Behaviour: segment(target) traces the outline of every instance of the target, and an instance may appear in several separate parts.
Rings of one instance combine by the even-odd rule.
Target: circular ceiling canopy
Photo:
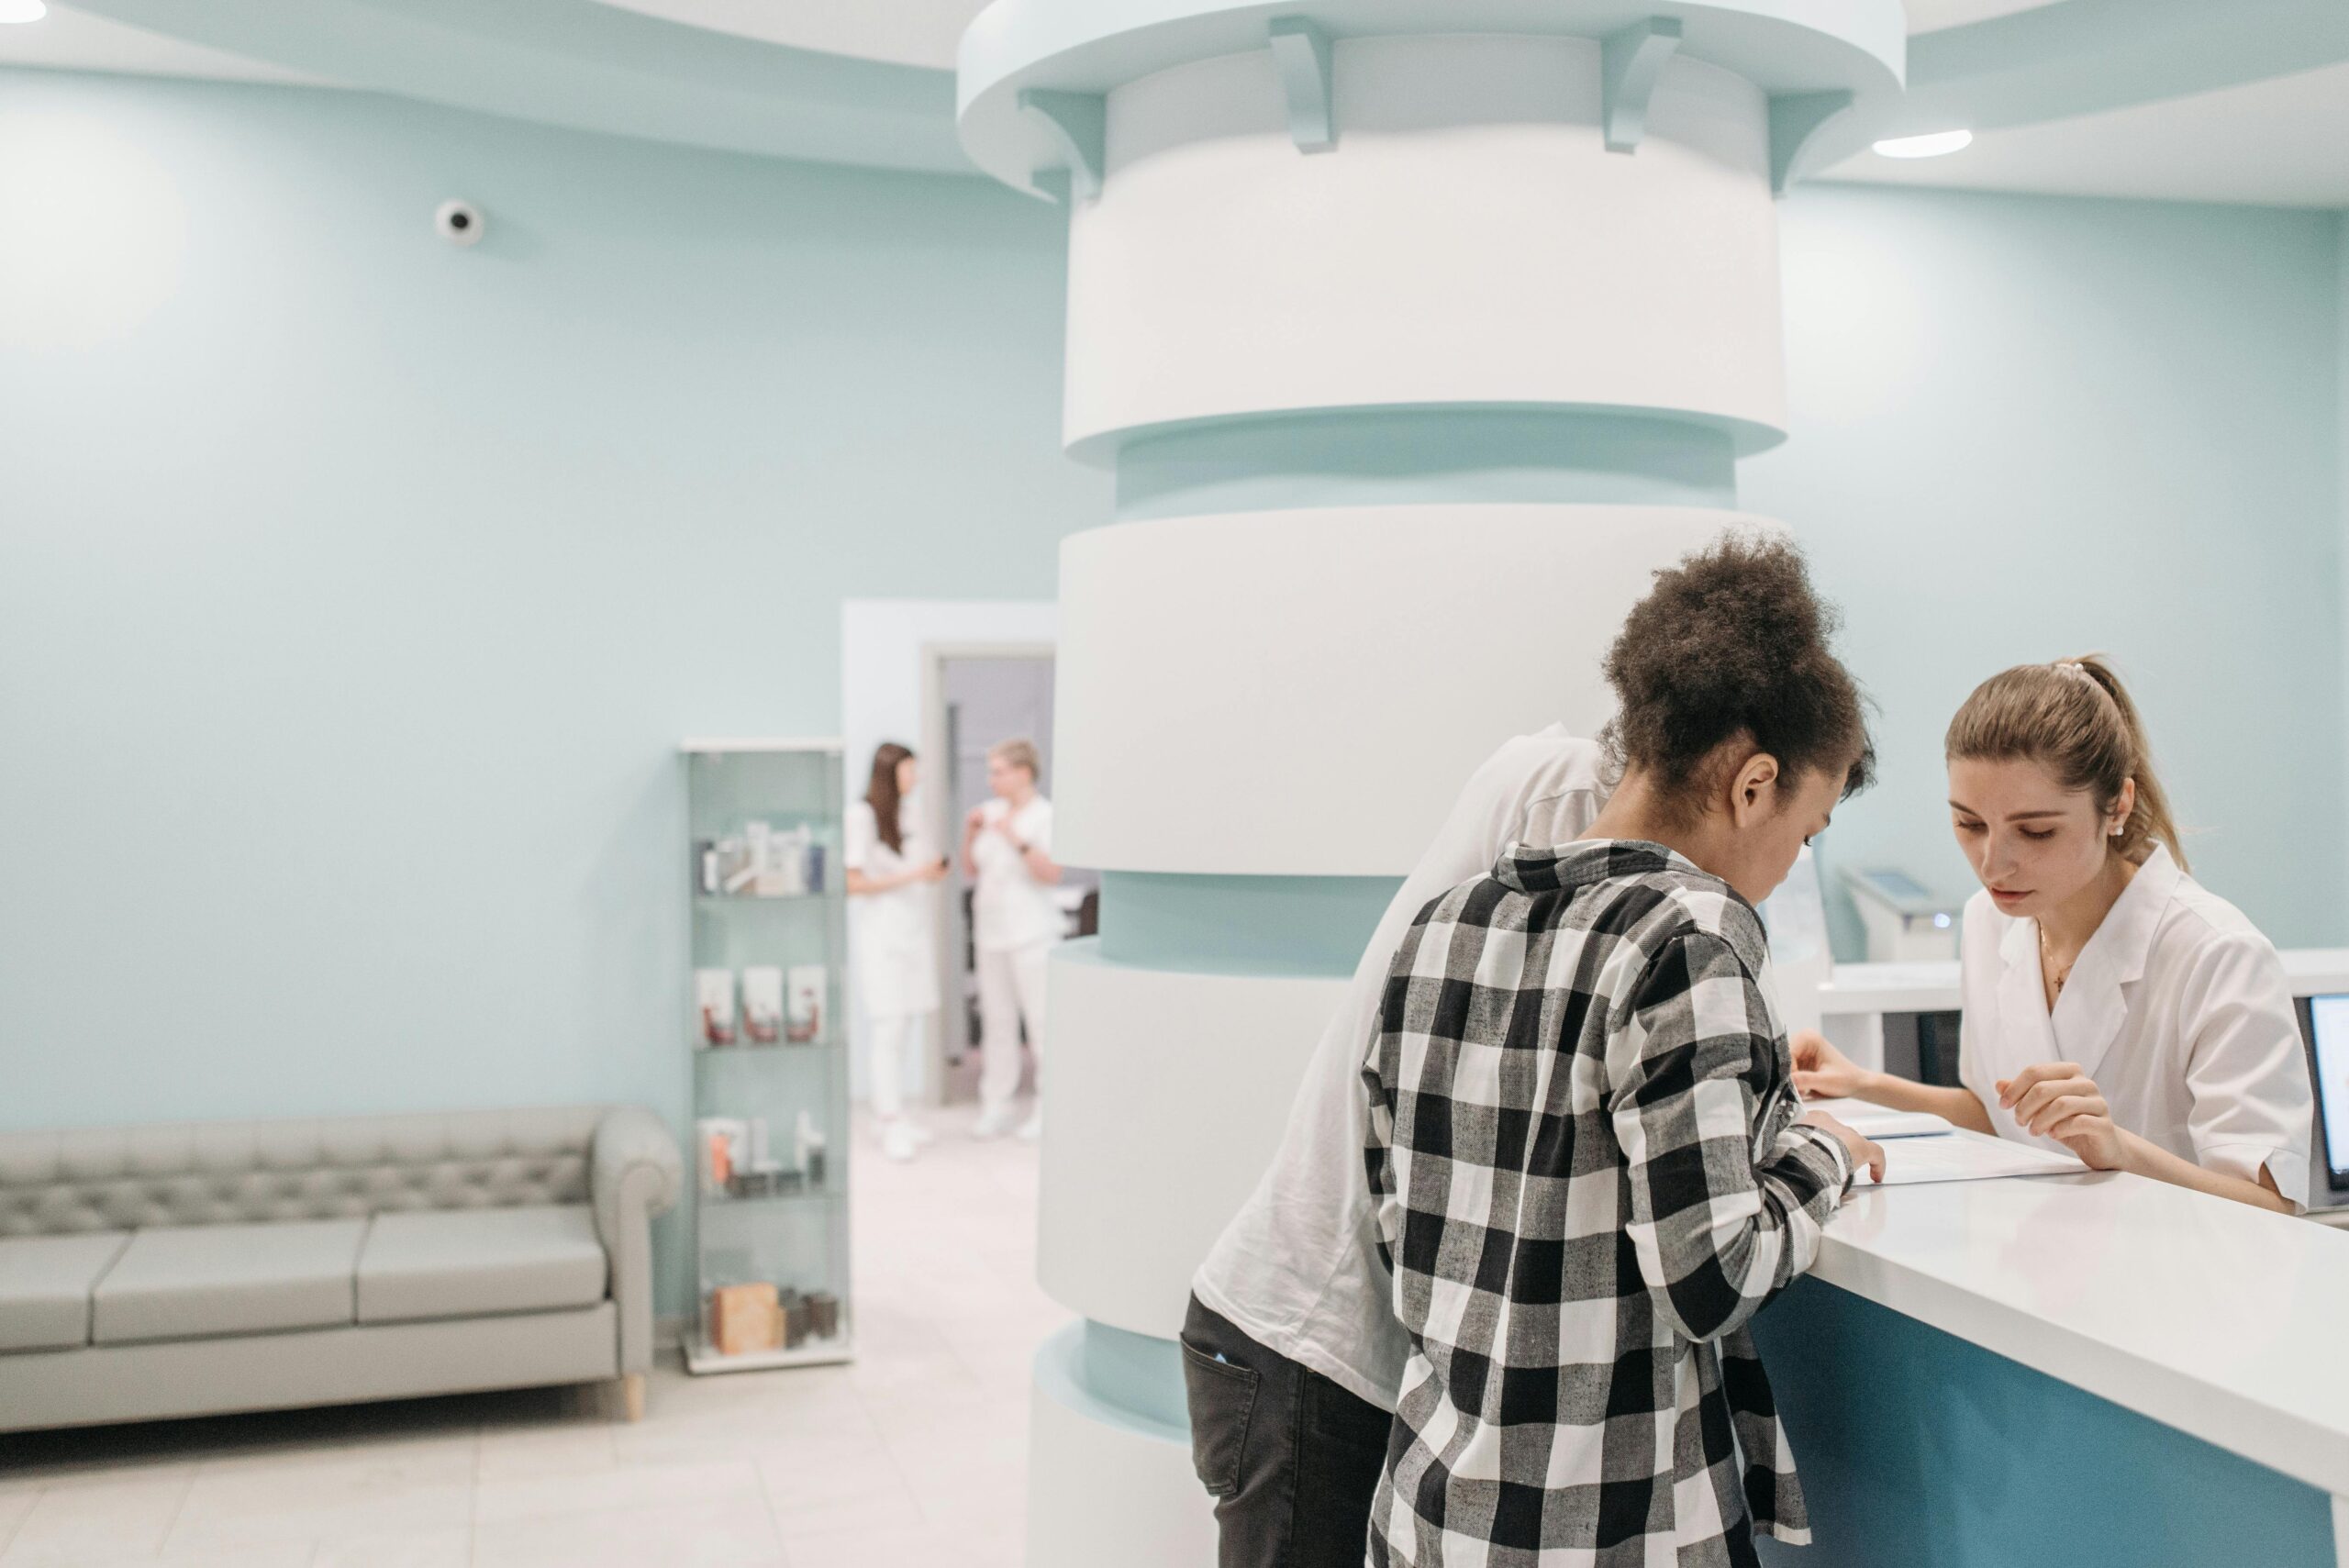
[[[251,74],[322,81],[515,118],[705,147],[823,161],[962,172],[972,169],[957,140],[954,61],[962,39],[989,34],[982,0],[55,0],[49,21],[0,33],[37,33],[83,13],[197,48],[206,59],[261,62]],[[1971,129],[1978,135],[2175,101],[2349,62],[2349,0],[1906,0],[1908,87],[1898,112],[1876,134],[1889,137]],[[1332,36],[1393,29],[1397,14],[1417,13],[1437,27],[1469,11],[1519,6],[1550,32],[1595,15],[1632,9],[1686,20],[1722,10],[1725,0],[1297,0],[1277,9],[1316,20]],[[1095,0],[1102,13],[1147,13],[1174,0]],[[1738,0],[1837,12],[1859,0]],[[132,49],[119,63],[97,57],[59,61],[100,69],[144,69]],[[153,38],[101,28],[83,29],[154,49]]]
[[[1904,0],[1911,36],[1990,20],[2055,4],[2061,0]]]
[[[599,0],[605,4],[674,22],[793,48],[895,64],[952,71],[960,37],[988,0]]]

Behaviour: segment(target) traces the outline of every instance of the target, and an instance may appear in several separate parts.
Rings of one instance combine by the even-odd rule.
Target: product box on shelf
[[[789,971],[788,1006],[785,1027],[786,1039],[795,1043],[811,1043],[823,1034],[827,971],[824,965],[795,965]]]
[[[785,974],[780,966],[751,966],[742,970],[740,989],[743,1034],[751,1044],[772,1044],[783,1040],[785,1022]]]
[[[707,1195],[722,1196],[731,1193],[738,1171],[747,1165],[751,1157],[751,1127],[740,1118],[707,1118],[696,1121],[696,1140],[699,1152],[701,1189]]]
[[[719,1287],[711,1296],[709,1333],[712,1345],[723,1355],[739,1355],[784,1348],[785,1329],[778,1286],[764,1282]]]
[[[735,978],[730,969],[703,968],[695,971],[697,1043],[703,1046],[725,1046],[735,1041]]]

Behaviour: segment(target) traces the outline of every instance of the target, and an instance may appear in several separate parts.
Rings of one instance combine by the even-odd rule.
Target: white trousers
[[[870,1052],[867,1065],[870,1104],[875,1116],[885,1121],[894,1120],[904,1115],[904,1086],[908,1064],[923,1037],[923,1025],[929,1013],[910,1013],[868,1017]]]
[[[997,1111],[1008,1106],[1017,1093],[1020,1076],[1019,1025],[1024,1018],[1030,1046],[1036,1055],[1040,1093],[1042,1071],[1047,957],[1051,943],[1041,942],[1008,950],[980,950],[976,954],[976,977],[982,1024],[982,1062],[979,1089],[982,1112]]]

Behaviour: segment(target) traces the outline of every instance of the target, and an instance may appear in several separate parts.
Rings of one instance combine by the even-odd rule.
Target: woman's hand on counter
[[[1997,1132],[1982,1102],[1964,1087],[1926,1084],[1893,1074],[1860,1068],[1816,1031],[1801,1030],[1790,1036],[1797,1091],[1807,1100],[1829,1100],[1856,1096],[1890,1109],[1923,1112],[1940,1116],[1955,1125],[1988,1136]]]
[[[1865,1168],[1873,1182],[1881,1182],[1885,1174],[1886,1162],[1885,1151],[1879,1144],[1864,1137],[1825,1111],[1810,1110],[1799,1118],[1801,1123],[1830,1133],[1844,1145],[1854,1174]]]
[[[1867,1074],[1816,1030],[1797,1030],[1790,1037],[1797,1090],[1805,1099],[1849,1097],[1863,1093]]]
[[[2093,1080],[2075,1063],[2038,1063],[1996,1084],[2002,1105],[2028,1132],[2060,1142],[2093,1170],[2132,1169],[2132,1145],[2110,1118],[2109,1106]]]

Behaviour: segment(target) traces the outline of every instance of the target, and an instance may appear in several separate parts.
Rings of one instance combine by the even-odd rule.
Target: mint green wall
[[[836,730],[840,600],[855,596],[1050,597],[1058,536],[1107,514],[1109,484],[1057,452],[1063,228],[1056,212],[977,180],[834,171],[582,136],[356,95],[0,71],[0,196],[28,188],[28,160],[80,160],[92,129],[151,157],[185,214],[175,293],[132,333],[93,347],[28,350],[40,324],[0,309],[0,1126],[627,1098],[685,1115],[683,736]],[[487,239],[468,251],[434,238],[433,207],[456,194],[488,209]],[[0,211],[0,246],[41,246],[43,213]]]
[[[1841,811],[1820,851],[1826,864],[1891,863],[1960,895],[1976,886],[1947,830],[1939,739],[1973,684],[2004,665],[2101,649],[2116,656],[2145,710],[2158,760],[2186,824],[2196,873],[2288,946],[2349,942],[2343,804],[2339,224],[2327,213],[1809,185],[1783,206],[1792,440],[1742,467],[1743,503],[1790,521],[1812,545],[1823,584],[1846,607],[1850,659],[1881,705],[1882,783]],[[1840,910],[1838,950],[1855,957],[1858,931]]]
[[[50,313],[0,301],[0,1126],[626,1098],[684,1115],[682,805],[672,746],[682,734],[831,730],[842,596],[1047,597],[1057,537],[1109,515],[1109,484],[1058,456],[1061,221],[980,181],[820,170],[551,131],[368,96],[0,72],[0,205],[36,161],[94,126],[153,165],[142,195],[184,213],[178,246],[138,250],[173,286],[136,329],[89,346],[34,350]],[[1744,503],[1798,524],[1850,613],[1854,658],[1885,706],[1886,784],[1840,815],[1829,858],[1890,861],[1962,890],[1939,808],[1938,732],[1969,684],[2001,662],[2102,645],[2136,674],[2210,881],[2289,943],[2343,940],[2342,788],[2341,231],[2332,216],[1811,187],[1785,207],[1794,440],[1745,468]],[[489,239],[468,252],[433,239],[428,215],[453,193],[488,207]],[[22,209],[0,211],[0,280],[63,239]],[[137,278],[72,275],[93,296]]]

